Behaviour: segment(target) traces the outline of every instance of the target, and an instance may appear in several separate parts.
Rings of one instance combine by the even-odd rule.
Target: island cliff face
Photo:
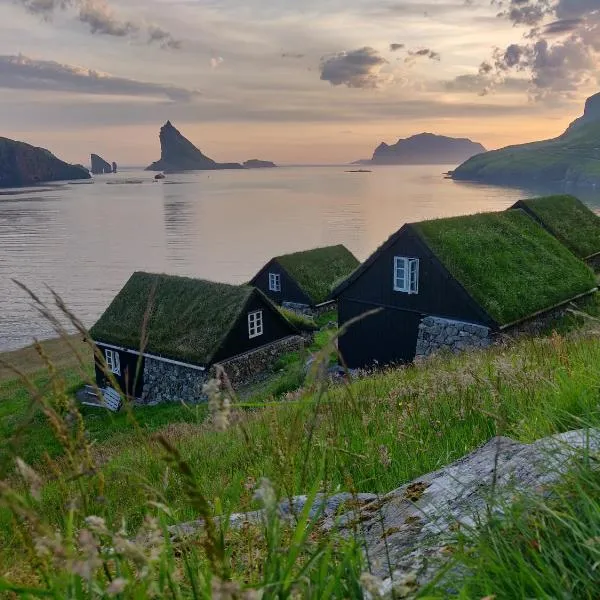
[[[196,170],[241,169],[244,167],[240,164],[236,163],[218,163],[206,156],[188,140],[172,125],[169,121],[160,129],[161,158],[146,168],[149,171],[165,171],[170,172]]]
[[[534,185],[595,187],[600,185],[600,93],[587,99],[584,115],[574,121],[564,133],[557,138],[536,142],[511,146],[479,155],[468,160],[453,172],[453,179],[505,185],[527,186]]]
[[[112,165],[96,154],[91,154],[91,171],[93,175],[102,174],[108,174],[113,172]]]
[[[251,159],[244,162],[243,166],[248,169],[272,168],[278,167],[277,165],[271,161],[267,161],[256,159]]]
[[[413,165],[418,164],[458,164],[471,157],[486,150],[483,146],[466,138],[454,138],[427,133],[422,133],[405,139],[399,139],[397,143],[390,145],[382,143],[378,146],[373,155],[371,161],[358,161],[362,164]]]
[[[26,143],[0,137],[0,187],[15,187],[31,185],[43,182],[70,180],[90,179],[91,176],[87,169],[79,165],[71,165],[59,159],[46,149],[32,146]]]

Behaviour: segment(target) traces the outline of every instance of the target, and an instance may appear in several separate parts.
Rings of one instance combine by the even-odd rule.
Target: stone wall
[[[144,383],[142,397],[142,404],[154,404],[172,402],[198,403],[207,399],[202,393],[203,384],[207,381],[209,376],[207,372],[154,359],[145,356],[144,369]]]
[[[220,364],[224,369],[234,390],[240,386],[247,384],[257,379],[259,376],[272,367],[279,357],[283,354],[300,350],[304,348],[304,339],[300,336],[292,336],[258,349],[221,362]]]
[[[440,350],[446,350],[457,352],[471,348],[484,348],[491,344],[490,328],[481,325],[437,317],[427,316],[420,322],[416,350],[416,357],[426,357]]]
[[[334,302],[316,307],[310,307],[309,305],[290,302],[283,302],[282,307],[303,316],[313,317],[314,318],[326,312],[337,310],[337,303]]]

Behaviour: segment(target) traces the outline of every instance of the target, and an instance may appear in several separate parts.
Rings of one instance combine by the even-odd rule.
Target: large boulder
[[[110,163],[109,163],[97,154],[91,154],[91,171],[93,175],[102,174],[108,174],[113,172],[113,169]]]
[[[198,170],[239,169],[243,168],[242,164],[234,163],[218,163],[206,156],[177,130],[168,120],[167,123],[161,128],[159,137],[161,146],[161,158],[146,168],[149,171],[161,171],[172,172]]]
[[[90,179],[90,173],[83,166],[69,164],[59,159],[46,149],[33,146],[22,142],[0,137],[0,187],[14,187],[32,185],[43,182]]]

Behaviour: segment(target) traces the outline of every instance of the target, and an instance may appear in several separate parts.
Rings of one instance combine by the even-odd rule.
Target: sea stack
[[[31,185],[43,182],[89,179],[91,178],[89,171],[82,166],[69,164],[59,159],[46,149],[30,145],[22,142],[0,137],[0,187],[14,187]]]
[[[117,163],[113,161],[112,164],[112,173],[117,173],[118,167]]]
[[[97,154],[91,154],[91,170],[92,174],[96,175],[101,174],[108,174],[113,172],[112,165]]]
[[[251,159],[244,162],[243,166],[248,169],[274,168],[278,166],[274,162],[256,159]]]
[[[159,137],[161,146],[161,158],[146,168],[149,171],[161,171],[170,172],[200,170],[237,169],[243,169],[242,165],[238,163],[218,163],[205,155],[187,139],[172,125],[170,121],[166,121],[168,122],[161,128]]]

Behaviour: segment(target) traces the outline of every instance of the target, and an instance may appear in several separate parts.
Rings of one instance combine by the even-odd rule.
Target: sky
[[[127,165],[146,165],[160,157],[158,131],[167,118],[208,156],[220,161],[242,161],[253,157],[284,163],[339,163],[369,157],[381,141],[391,142],[423,131],[473,139],[490,148],[557,136],[582,112],[585,99],[600,90],[600,0],[118,0],[0,0],[0,135],[46,147],[66,161],[88,163],[91,151]]]

